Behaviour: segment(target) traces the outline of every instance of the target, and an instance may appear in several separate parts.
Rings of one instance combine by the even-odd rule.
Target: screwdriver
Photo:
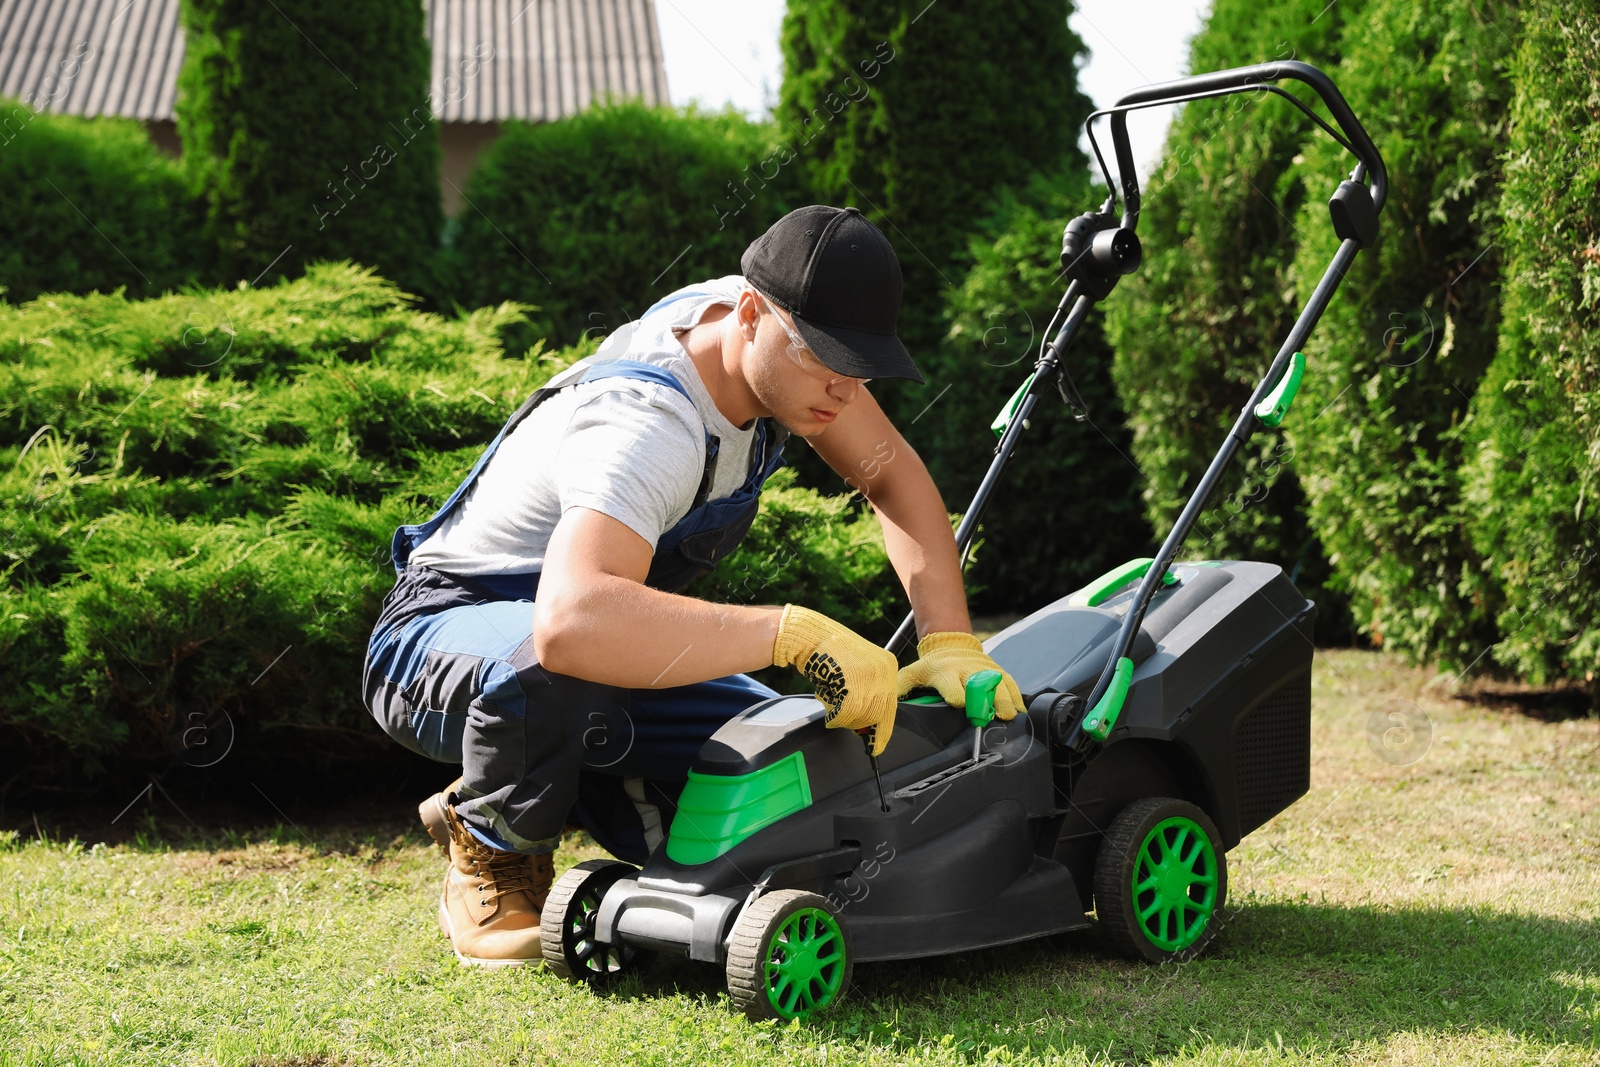
[[[868,727],[857,731],[862,740],[873,771],[879,795],[881,810],[887,813],[890,809],[885,796],[880,770],[878,757],[873,753],[873,727]]]
[[[974,729],[973,744],[973,762],[979,760],[983,728],[994,718],[994,695],[1002,677],[1000,672],[992,670],[982,670],[968,677],[965,685],[966,705],[965,709],[966,717]]]

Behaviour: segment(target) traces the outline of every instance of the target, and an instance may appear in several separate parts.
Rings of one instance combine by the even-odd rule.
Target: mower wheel
[[[591,860],[577,864],[562,875],[551,887],[541,914],[541,952],[550,969],[560,977],[601,989],[648,963],[653,954],[627,945],[613,945],[595,940],[595,923],[604,895],[618,880],[638,874],[637,868],[625,863],[603,860]]]
[[[852,959],[848,937],[837,908],[819,894],[788,889],[774,891],[758,899],[737,921],[730,936],[726,970],[729,992],[734,1004],[753,1019],[807,1019],[839,1000],[849,987]]]
[[[1129,958],[1154,963],[1191,959],[1203,952],[1217,936],[1226,896],[1226,863],[1217,828],[1203,810],[1184,800],[1156,797],[1133,802],[1114,819],[1099,850],[1094,877],[1094,892],[1099,931],[1112,949]]]

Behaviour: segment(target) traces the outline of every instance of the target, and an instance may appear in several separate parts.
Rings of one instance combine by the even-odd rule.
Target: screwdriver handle
[[[994,718],[994,701],[995,693],[1003,677],[1000,672],[993,670],[983,670],[970,675],[965,684],[966,705],[965,711],[968,721],[974,728],[981,729]]]

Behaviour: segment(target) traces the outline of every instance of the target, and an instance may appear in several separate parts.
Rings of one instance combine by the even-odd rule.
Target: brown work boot
[[[511,966],[541,959],[540,914],[553,880],[553,859],[550,854],[532,855],[498,850],[482,843],[469,832],[448,803],[443,807],[450,840],[450,862],[439,902],[438,919],[461,963],[485,966]]]
[[[454,794],[462,785],[463,778],[459,777],[440,791],[427,798],[418,805],[418,813],[425,828],[430,837],[439,847],[442,853],[448,858],[450,853],[450,833],[446,816],[447,807],[454,801]]]

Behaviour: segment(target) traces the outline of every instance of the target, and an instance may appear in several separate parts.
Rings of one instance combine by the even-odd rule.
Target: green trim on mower
[[[837,918],[820,908],[805,908],[787,917],[773,935],[766,957],[761,964],[766,998],[776,1014],[783,1019],[803,1019],[831,1004],[841,992],[845,970],[845,944]]]
[[[687,865],[700,864],[716,859],[757,831],[811,805],[812,799],[803,752],[796,751],[767,767],[741,776],[706,775],[690,769],[667,840],[666,853],[671,860]]]
[[[1303,353],[1295,352],[1292,356],[1289,365],[1275,387],[1254,409],[1255,415],[1266,427],[1278,427],[1286,416],[1299,388],[1306,363]]]
[[[995,434],[997,438],[1003,437],[1035,377],[1035,373],[1030,373],[1007,401],[1000,412],[992,422],[990,428]]]
[[[1085,734],[1098,741],[1104,741],[1116,724],[1129,689],[1134,666],[1131,659],[1124,657],[1118,660],[1110,686],[1100,700],[1084,719],[1082,728]]]
[[[1181,816],[1165,819],[1152,829],[1139,848],[1132,878],[1132,898],[1140,930],[1150,943],[1165,951],[1176,952],[1192,946],[1201,938],[1215,911],[1218,889],[1217,858],[1205,830],[1192,820]]]
[[[1096,607],[1118,593],[1126,586],[1143,577],[1155,561],[1151,558],[1139,558],[1127,562],[1096,578],[1071,596],[1068,601],[1069,606],[1082,607]],[[1169,586],[1177,583],[1177,576],[1169,569],[1163,577],[1163,585]]]

